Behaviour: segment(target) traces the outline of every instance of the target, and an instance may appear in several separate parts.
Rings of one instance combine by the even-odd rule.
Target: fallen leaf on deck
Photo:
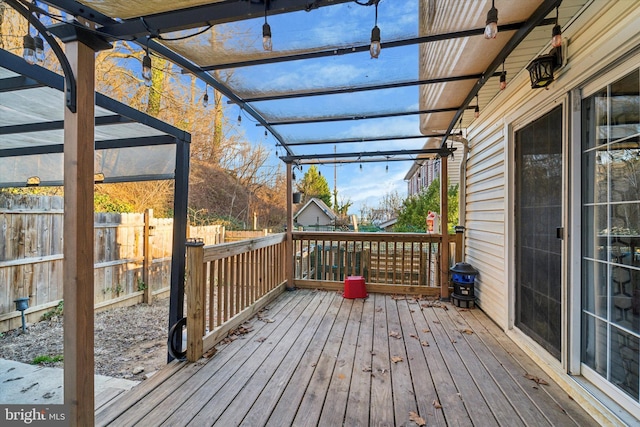
[[[422,341],[421,344],[423,346],[428,347],[429,345],[430,344],[426,341]]]
[[[391,357],[391,362],[395,363],[402,362],[403,360],[403,358],[399,356],[395,356]]]
[[[466,312],[470,310],[467,308],[461,308],[457,310],[460,312]]]
[[[434,398],[433,405],[436,409],[441,409],[442,407],[438,400]]]
[[[538,384],[545,385],[549,385],[549,383],[545,380],[535,376],[527,373],[527,374],[524,375],[524,377],[537,383]]]
[[[260,320],[266,323],[273,323],[274,321],[273,319],[267,318],[261,318]]]
[[[433,323],[438,324],[442,323],[439,321],[433,321]]]
[[[418,336],[414,334],[410,334],[410,337],[416,339],[418,339]]]
[[[466,334],[470,335],[474,333],[473,332],[472,330],[467,328],[467,329],[460,330],[460,332]]]
[[[364,372],[372,372],[372,367],[370,366],[366,366],[361,370]]]
[[[217,348],[213,347],[203,354],[203,357],[209,358],[216,354],[217,352]]]
[[[427,329],[423,329],[424,334],[425,333],[427,333],[431,332],[430,329],[426,328]]]
[[[409,416],[409,420],[415,423],[419,426],[424,426],[426,425],[426,421],[415,412],[411,411],[410,410]]]
[[[400,333],[395,331],[391,331],[390,333],[389,331],[389,336],[397,339],[400,339],[401,337]]]
[[[454,339],[451,339],[451,343],[456,343],[458,342]]]
[[[377,307],[375,311],[378,312],[382,312],[383,310],[383,308],[381,307]]]
[[[406,296],[401,296],[393,295],[390,297],[394,300],[406,300]]]
[[[442,308],[446,311],[450,309],[445,305],[442,305]]]
[[[259,337],[261,338],[257,338],[256,341],[259,342],[264,342],[266,339],[266,337]]]

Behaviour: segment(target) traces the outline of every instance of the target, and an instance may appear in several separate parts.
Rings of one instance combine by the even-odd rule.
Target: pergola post
[[[441,247],[440,251],[441,255],[440,269],[441,289],[441,299],[449,299],[449,246],[448,223],[448,169],[447,156],[441,156],[440,181],[440,223],[442,239]]]
[[[286,240],[285,247],[286,245],[286,252],[285,269],[287,282],[286,287],[287,290],[292,290],[295,288],[294,283],[294,248],[292,236],[293,226],[293,193],[292,170],[292,163],[286,163],[286,180],[287,184],[286,193],[287,217]]]
[[[174,215],[170,291],[169,323],[168,327],[169,331],[180,320],[184,317],[184,291],[185,267],[187,223],[188,189],[188,185],[190,146],[188,141],[178,140],[176,144],[176,161],[174,195]],[[183,346],[181,333],[176,333],[173,337],[169,337],[172,342],[173,348],[180,352]],[[168,362],[174,359],[169,353]]]
[[[78,41],[66,43],[66,54],[77,81],[77,109],[75,114],[65,107],[64,120],[64,249],[63,285],[64,297],[64,402],[69,408],[69,422],[71,426],[94,426],[94,152],[95,54],[93,49]]]

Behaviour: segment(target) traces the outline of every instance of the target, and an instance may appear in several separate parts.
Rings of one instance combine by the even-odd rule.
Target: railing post
[[[449,300],[449,246],[448,223],[448,180],[447,157],[443,156],[440,163],[440,227],[441,237],[442,235],[440,250],[440,275],[441,299],[445,300]]]
[[[203,258],[204,260],[204,242],[200,239],[189,239],[186,244],[186,268],[185,275],[186,279],[185,292],[187,295],[187,358],[190,362],[194,362],[201,358],[203,354],[205,288]]]
[[[288,290],[295,290],[294,279],[294,258],[293,231],[293,201],[292,164],[287,162],[286,168],[287,195],[286,193],[287,213],[286,246],[285,270],[287,283],[285,288]]]
[[[145,287],[144,288],[143,301],[147,304],[152,304],[152,293],[150,281],[150,271],[152,263],[152,253],[150,243],[151,218],[153,218],[153,209],[146,209],[144,213],[143,249],[143,270],[142,279]]]

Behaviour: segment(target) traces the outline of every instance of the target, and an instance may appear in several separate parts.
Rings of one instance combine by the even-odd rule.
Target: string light
[[[44,62],[45,57],[44,48],[44,43],[42,38],[39,34],[34,37],[33,38],[35,46],[35,52],[36,60],[40,63]]]
[[[272,42],[272,37],[271,30],[270,26],[267,21],[267,12],[269,5],[269,0],[265,0],[265,11],[264,16],[265,20],[262,31],[263,33],[263,47],[264,51],[272,51],[273,47]]]
[[[504,69],[504,63],[503,61],[502,68],[502,72],[500,76],[500,90],[502,90],[506,89],[507,85],[506,80],[506,73]]]
[[[237,119],[237,124],[240,125],[241,125],[242,119],[241,112],[242,114],[242,107],[240,107],[240,108]]]
[[[149,55],[149,48],[147,43],[145,54],[143,58],[142,65],[142,75],[145,85],[149,87],[152,85],[152,65],[151,58]]]
[[[486,25],[484,35],[485,39],[492,39],[496,38],[498,32],[498,28],[497,24],[498,20],[498,11],[495,7],[495,0],[492,0],[492,8],[488,11],[487,16]]]
[[[562,31],[560,26],[558,22],[558,8],[556,8],[556,21],[552,31],[552,39],[551,43],[553,47],[557,48],[562,46]]]
[[[370,55],[372,59],[377,59],[381,51],[381,35],[379,27],[377,26],[378,12],[378,1],[376,1],[375,6],[375,23],[371,33]]]
[[[31,65],[35,64],[37,60],[36,55],[36,47],[34,38],[30,35],[29,30],[23,38],[23,58],[27,63]]]
[[[205,91],[203,96],[202,103],[204,108],[207,108],[209,104],[208,87],[208,85],[205,85]]]

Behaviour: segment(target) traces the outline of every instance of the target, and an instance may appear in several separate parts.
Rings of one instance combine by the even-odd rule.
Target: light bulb
[[[474,110],[474,116],[476,119],[479,118],[480,115],[479,106],[476,106]]]
[[[272,44],[272,40],[271,29],[269,24],[265,22],[263,25],[263,47],[264,51],[272,51],[273,47]]]
[[[498,18],[498,11],[495,7],[493,3],[491,9],[488,11],[487,16],[486,25],[484,35],[486,39],[492,39],[496,38],[498,31],[498,24],[497,26]]]
[[[502,72],[500,76],[500,90],[502,90],[506,89],[507,85],[506,80],[506,73],[504,72]]]
[[[37,61],[41,63],[43,62],[45,58],[44,47],[44,43],[42,38],[38,35],[34,37],[33,37],[35,48],[35,54]]]
[[[23,58],[27,63],[31,65],[35,64],[37,60],[36,55],[35,48],[35,43],[34,38],[28,34],[23,37]]]
[[[557,24],[553,27],[552,34],[552,40],[551,42],[552,46],[557,48],[562,46],[562,36],[561,27]]]
[[[381,51],[381,36],[379,27],[377,25],[373,27],[371,34],[371,39],[370,52],[371,58],[378,58]]]
[[[237,118],[237,124],[240,125],[242,121],[242,118],[240,114],[239,114]]]
[[[203,107],[206,108],[208,107],[209,97],[207,92],[206,91],[203,97]]]
[[[149,55],[145,53],[145,55],[142,62],[142,76],[144,80],[144,84],[147,86],[151,86],[152,84],[152,70],[151,59]]]

